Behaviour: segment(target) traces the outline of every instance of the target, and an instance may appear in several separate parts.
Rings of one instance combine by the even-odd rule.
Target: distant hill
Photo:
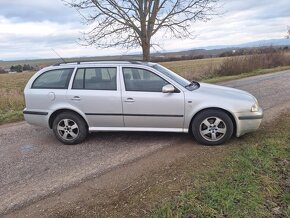
[[[290,39],[271,39],[269,40],[262,40],[245,43],[233,45],[222,45],[210,46],[198,48],[192,48],[192,49],[176,51],[158,52],[152,54],[152,57],[162,57],[166,58],[174,56],[177,57],[190,55],[190,56],[198,58],[201,57],[216,57],[226,52],[228,52],[244,48],[246,49],[268,47],[272,46],[275,47],[282,47],[286,46],[290,47]]]
[[[187,50],[181,50],[158,52],[152,53],[153,61],[162,61],[163,57],[164,60],[172,58],[182,58],[182,56],[188,56],[192,57],[191,59],[207,58],[212,57],[217,57],[226,52],[227,52],[243,48],[248,49],[246,48],[269,47],[267,46],[279,47],[290,46],[290,39],[271,39],[269,40],[262,40],[245,43],[233,45],[223,45],[209,46],[198,48],[190,48]],[[130,53],[126,55],[105,56],[83,57],[65,58],[66,62],[80,61],[84,61],[95,60],[93,61],[102,60],[142,60],[142,55],[139,51],[134,53]],[[0,60],[0,67],[9,67],[16,64],[29,64],[33,66],[41,66],[41,67],[61,62],[61,60],[57,59],[34,59],[28,60],[22,60],[6,61]]]
[[[238,48],[245,48],[256,47],[273,46],[290,46],[290,39],[289,39],[283,38],[285,39],[276,39],[262,40],[245,43],[233,45],[220,45],[203,47],[200,49],[205,49],[209,50],[213,49]]]

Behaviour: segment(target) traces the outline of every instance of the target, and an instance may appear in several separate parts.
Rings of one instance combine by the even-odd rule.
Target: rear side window
[[[51,70],[46,72],[42,74],[38,77],[36,79],[33,83],[32,86],[32,88],[39,89],[67,89],[71,76],[72,73],[74,69],[59,69],[55,70]]]
[[[75,89],[99,90],[117,90],[117,85],[116,80],[117,70],[116,68],[106,67],[100,67],[96,68],[84,68],[78,69],[76,74],[74,80],[72,88]]]

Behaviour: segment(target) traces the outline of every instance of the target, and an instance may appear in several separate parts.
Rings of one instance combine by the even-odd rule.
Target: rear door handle
[[[132,98],[128,98],[124,101],[127,102],[134,102],[136,101]]]
[[[82,99],[78,96],[74,96],[71,100],[73,100],[78,101]]]

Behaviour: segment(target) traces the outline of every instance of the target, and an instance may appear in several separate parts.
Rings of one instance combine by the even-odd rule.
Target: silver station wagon
[[[26,121],[31,124],[47,127],[53,130],[56,137],[64,144],[77,144],[84,140],[89,132],[102,131],[144,131],[192,133],[195,138],[199,143],[209,145],[216,145],[224,143],[234,135],[238,137],[248,132],[256,130],[259,126],[263,116],[263,112],[254,96],[241,90],[187,80],[158,64],[134,61],[101,61],[97,62],[83,62],[60,64],[45,68],[34,74],[27,84],[24,91],[26,107],[23,112]]]

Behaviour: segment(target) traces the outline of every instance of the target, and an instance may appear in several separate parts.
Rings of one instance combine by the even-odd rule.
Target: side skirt
[[[184,133],[188,133],[188,129],[180,128],[154,128],[136,127],[89,127],[89,131],[91,132],[100,131],[109,131],[107,132],[116,131],[133,131],[150,132],[175,132]]]

